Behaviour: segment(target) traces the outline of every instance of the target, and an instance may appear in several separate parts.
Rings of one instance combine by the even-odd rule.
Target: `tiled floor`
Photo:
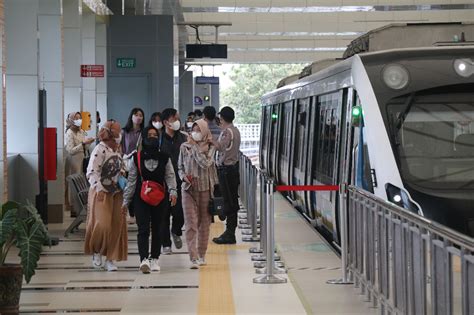
[[[51,232],[61,237],[59,245],[43,250],[38,269],[30,284],[24,286],[20,302],[20,312],[27,314],[44,313],[131,314],[303,314],[372,314],[376,312],[352,286],[327,285],[326,280],[340,277],[340,260],[326,244],[281,196],[276,196],[276,240],[278,249],[289,271],[288,283],[272,285],[254,284],[252,278],[257,277],[247,249],[257,243],[240,243],[230,246],[210,245],[208,253],[208,265],[198,271],[189,269],[189,260],[185,246],[171,255],[160,257],[161,272],[144,275],[138,271],[138,258],[136,240],[136,228],[130,228],[129,239],[129,261],[118,263],[119,271],[110,273],[93,269],[90,264],[90,257],[83,254],[82,249],[83,230],[64,238],[62,232],[67,224],[49,226]],[[223,231],[223,223],[213,224],[211,238]],[[16,253],[11,253],[9,260],[16,260]]]

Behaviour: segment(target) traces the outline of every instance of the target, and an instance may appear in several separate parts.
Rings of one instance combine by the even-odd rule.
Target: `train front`
[[[387,195],[392,201],[415,211],[421,206],[420,212],[429,219],[441,223],[470,236],[474,236],[474,46],[468,47],[446,47],[398,50],[361,56],[380,109],[403,185],[415,202],[411,203],[401,196],[397,187],[386,186]]]

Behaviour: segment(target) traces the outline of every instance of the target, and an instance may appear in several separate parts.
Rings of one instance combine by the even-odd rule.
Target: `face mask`
[[[201,132],[192,132],[191,135],[194,140],[198,142],[203,140],[202,139],[203,137]]]
[[[160,129],[164,126],[163,125],[161,122],[153,122],[152,124],[155,128],[159,130]]]
[[[179,130],[181,125],[180,126],[180,121],[178,120],[172,123],[170,123],[172,129],[176,131]]]
[[[76,119],[78,120],[74,120],[74,125],[78,127],[81,127],[82,123],[82,119]]]
[[[188,122],[186,123],[188,128],[193,128],[191,127],[195,124],[192,122]]]
[[[115,138],[115,142],[118,144],[120,144],[122,139],[122,135],[120,134],[118,138]]]
[[[159,140],[158,138],[150,137],[145,139],[144,140],[143,142],[144,148],[149,149],[158,148],[159,144]]]
[[[136,115],[133,115],[132,118],[133,123],[137,125],[140,125],[142,123],[143,119],[143,118]]]
[[[97,120],[97,124],[100,124],[101,122],[100,116]]]

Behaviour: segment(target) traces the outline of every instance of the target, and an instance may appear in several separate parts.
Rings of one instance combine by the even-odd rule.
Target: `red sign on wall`
[[[99,77],[104,77],[104,65],[81,65],[81,77],[94,77],[92,78]]]

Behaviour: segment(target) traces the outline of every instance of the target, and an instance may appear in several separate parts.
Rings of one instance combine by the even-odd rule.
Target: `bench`
[[[66,237],[75,230],[78,230],[79,225],[86,220],[87,214],[88,193],[90,185],[86,178],[84,174],[80,173],[81,174],[73,174],[68,176],[67,179],[68,184],[73,196],[73,206],[77,215],[75,219],[69,226],[66,230],[64,234],[65,238]]]

